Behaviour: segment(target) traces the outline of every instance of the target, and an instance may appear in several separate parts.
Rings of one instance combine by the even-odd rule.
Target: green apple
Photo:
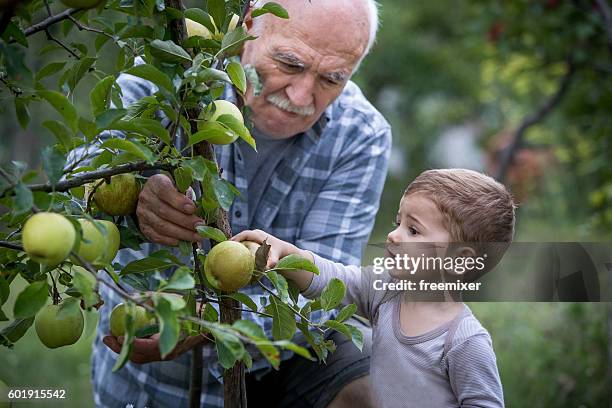
[[[222,115],[230,115],[244,124],[244,118],[239,108],[231,102],[223,100],[217,100],[213,102],[215,110],[209,120],[214,121]],[[234,133],[233,135],[218,135],[206,140],[213,144],[224,145],[232,143],[240,136]],[[197,127],[204,126],[205,121],[200,121]],[[201,118],[204,114],[203,110]]]
[[[61,0],[61,1],[65,6],[73,8],[77,8],[86,9],[95,7],[100,4],[103,0]]]
[[[211,39],[217,34],[216,25],[215,28],[215,33],[211,33],[209,29],[203,25],[195,21],[186,18],[185,21],[186,25],[187,37],[198,36],[202,37],[206,39]],[[214,20],[212,23],[214,27]]]
[[[40,212],[30,217],[23,228],[22,235],[22,242],[25,251],[31,259],[39,263],[52,266],[58,264],[67,258],[75,244],[76,238],[76,232],[74,227],[68,219],[59,214],[47,212]]]
[[[75,247],[75,252],[86,261],[91,264],[96,264],[98,260],[103,257],[106,247],[105,237],[100,230],[103,228],[101,223],[97,220],[79,219],[78,221],[81,226],[82,234],[81,240],[77,240]]]
[[[50,304],[46,306],[36,315],[35,322],[35,329],[38,336],[42,343],[49,348],[56,348],[75,343],[80,337],[83,331],[84,324],[84,320],[82,312],[76,299],[70,298],[57,305]]]
[[[109,184],[105,181],[98,186],[94,194],[93,198],[100,210],[110,215],[129,215],[135,212],[138,201],[138,197],[140,192],[140,185],[134,174],[126,173],[112,176]]]
[[[111,263],[114,259],[119,249],[120,245],[120,233],[117,227],[113,222],[105,220],[98,220],[105,232],[104,236],[105,238],[105,250],[100,262],[102,265]]]
[[[113,308],[110,317],[110,331],[112,335],[116,337],[124,335],[126,331],[126,316],[128,309],[124,303],[120,303]],[[136,331],[142,328],[150,325],[154,323],[154,318],[147,312],[145,308],[139,305],[136,305],[135,315],[131,317],[135,330]]]
[[[248,284],[250,282],[253,270],[255,266],[255,259],[250,250],[241,243],[233,241],[224,241],[213,247],[206,257],[204,264],[205,273],[206,277],[214,288],[227,292],[234,292]]]

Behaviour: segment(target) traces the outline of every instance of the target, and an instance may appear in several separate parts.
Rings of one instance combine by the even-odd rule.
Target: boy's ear
[[[457,257],[472,258],[476,257],[476,253],[475,249],[469,246],[460,246],[455,249],[455,256]]]

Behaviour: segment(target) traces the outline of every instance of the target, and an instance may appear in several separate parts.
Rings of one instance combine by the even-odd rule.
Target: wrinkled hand
[[[195,215],[196,207],[193,200],[178,191],[169,177],[163,174],[156,174],[147,180],[139,196],[136,213],[139,223],[141,232],[151,241],[155,243],[172,246],[178,245],[179,241],[186,241],[197,242],[202,239],[195,230],[196,225],[204,225],[203,220]]]
[[[207,341],[203,335],[199,335],[187,337],[179,342],[171,353],[162,359],[159,347],[159,332],[148,338],[135,338],[133,342],[132,351],[130,357],[131,362],[139,364],[143,364],[158,361],[166,361],[174,359],[201,343]],[[116,353],[120,353],[124,340],[124,336],[117,337],[109,335],[103,338],[104,344]]]

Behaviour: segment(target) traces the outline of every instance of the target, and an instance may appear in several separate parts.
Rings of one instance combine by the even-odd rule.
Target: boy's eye
[[[413,235],[417,235],[418,233],[418,231],[412,226],[410,226],[409,229],[410,234]]]
[[[396,228],[400,226],[401,223],[397,220],[396,220],[392,222],[392,226]]]

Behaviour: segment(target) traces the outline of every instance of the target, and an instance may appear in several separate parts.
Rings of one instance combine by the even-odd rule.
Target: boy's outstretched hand
[[[271,246],[268,257],[266,269],[274,268],[281,259],[289,255],[297,255],[314,263],[314,257],[310,252],[303,250],[290,243],[279,239],[261,230],[244,230],[230,239],[237,242],[246,241],[250,241],[255,242],[261,245],[264,241]],[[312,272],[291,270],[293,271],[282,272],[283,276],[295,282],[302,292],[309,287],[313,277]]]

